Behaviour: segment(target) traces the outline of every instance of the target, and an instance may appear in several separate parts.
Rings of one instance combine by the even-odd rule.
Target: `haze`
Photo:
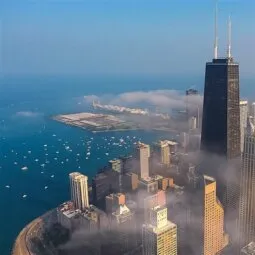
[[[0,4],[1,34],[1,72],[5,75],[17,75],[21,74],[36,75],[48,75],[77,74],[81,75],[108,74],[136,74],[169,75],[176,74],[201,75],[204,69],[205,61],[211,60],[213,53],[213,35],[214,1],[210,0],[145,0],[57,0],[25,0],[21,1],[9,0],[2,0]],[[219,4],[220,8],[219,24],[220,28],[219,34],[220,54],[225,56],[226,48],[226,32],[228,15],[231,14],[233,26],[233,55],[240,62],[242,75],[246,77],[255,76],[253,61],[255,57],[255,52],[253,48],[255,44],[255,2],[251,0],[221,0]]]

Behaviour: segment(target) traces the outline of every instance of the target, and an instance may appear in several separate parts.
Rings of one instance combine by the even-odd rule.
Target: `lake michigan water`
[[[186,78],[182,77],[90,77],[83,78],[78,77],[22,77],[16,78],[6,77],[0,79],[0,255],[9,255],[16,236],[26,224],[46,211],[69,199],[68,172],[79,171],[89,176],[90,181],[99,167],[105,166],[108,160],[123,154],[133,151],[133,143],[139,139],[149,143],[160,138],[171,138],[171,134],[148,131],[133,131],[100,133],[94,134],[90,132],[62,124],[49,119],[51,115],[63,113],[72,113],[86,111],[88,106],[84,103],[83,96],[93,94],[99,95],[108,94],[116,94],[129,91],[163,89],[173,89],[183,91],[187,88],[193,86],[200,90],[203,86],[203,77]],[[122,138],[127,143],[122,146],[116,145]],[[28,170],[21,170],[25,166]],[[91,155],[86,155],[89,150]],[[89,146],[88,141],[92,141]]]

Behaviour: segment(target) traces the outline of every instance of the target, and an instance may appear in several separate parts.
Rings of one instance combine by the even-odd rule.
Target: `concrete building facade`
[[[154,149],[156,153],[157,158],[158,158],[160,163],[163,165],[169,166],[170,164],[170,148],[168,142],[169,141],[160,141],[154,144]]]
[[[239,236],[240,248],[247,244],[254,240],[255,240],[255,230],[254,226],[255,220],[255,142],[254,127],[250,118],[247,123],[247,132],[245,136],[244,143],[244,149],[242,157],[241,182],[240,196],[239,219],[239,228],[240,238]]]
[[[228,244],[228,236],[224,232],[224,210],[222,205],[216,196],[216,182],[214,178],[208,176],[204,176],[204,185],[205,183],[204,192],[204,231],[204,255],[215,255],[222,251],[224,247]]]
[[[139,174],[141,178],[148,178],[149,176],[149,166],[150,150],[150,146],[146,144],[142,143],[138,143],[138,145],[136,149],[137,151],[137,157],[139,161]]]
[[[244,140],[245,130],[247,126],[248,110],[248,101],[240,101],[240,144],[241,152],[243,152]]]
[[[75,209],[84,210],[89,207],[88,185],[88,177],[78,172],[74,172],[69,174],[70,184],[71,196],[71,200],[73,201],[75,208]]]
[[[113,193],[105,197],[106,201],[106,213],[113,213],[120,205],[124,205],[125,203],[125,195],[122,193]]]
[[[177,255],[177,225],[167,220],[167,208],[158,206],[151,209],[151,216],[149,224],[144,224],[142,230],[143,255]]]
[[[111,228],[115,231],[117,232],[116,241],[120,244],[121,248],[121,254],[122,254],[133,249],[137,244],[136,222],[135,220],[134,213],[125,205],[127,204],[120,204],[122,205],[118,205],[117,209],[112,213],[111,222]]]

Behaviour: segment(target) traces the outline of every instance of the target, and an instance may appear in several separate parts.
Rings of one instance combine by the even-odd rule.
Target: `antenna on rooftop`
[[[231,32],[232,28],[231,18],[229,15],[228,24],[228,42],[227,57],[230,58],[231,58],[231,36],[232,36],[231,34],[232,30]]]
[[[215,22],[214,20],[215,24],[213,25],[215,25],[214,30],[215,28],[214,43],[214,59],[217,59],[218,57],[218,0],[215,0]]]

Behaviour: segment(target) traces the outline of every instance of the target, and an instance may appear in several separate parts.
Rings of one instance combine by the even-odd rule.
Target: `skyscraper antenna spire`
[[[214,30],[215,28],[214,43],[214,59],[217,59],[218,57],[218,0],[215,0],[215,22],[214,20],[215,24],[213,25],[215,25]]]
[[[231,36],[232,36],[231,34],[232,30],[231,32],[232,28],[231,18],[229,15],[228,24],[228,42],[227,57],[230,58],[231,58]]]

